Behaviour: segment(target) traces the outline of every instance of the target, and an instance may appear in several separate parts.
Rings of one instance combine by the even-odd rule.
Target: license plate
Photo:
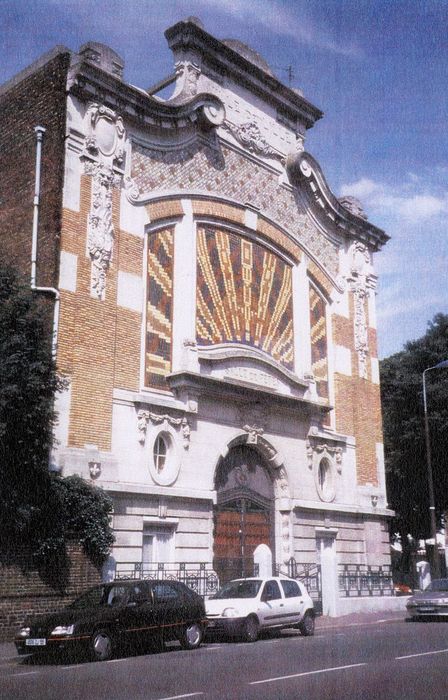
[[[419,609],[419,611],[424,612],[435,612],[436,610],[436,608],[431,606],[421,606]]]
[[[26,646],[45,646],[46,644],[46,639],[38,638],[34,639],[30,638],[25,640]]]

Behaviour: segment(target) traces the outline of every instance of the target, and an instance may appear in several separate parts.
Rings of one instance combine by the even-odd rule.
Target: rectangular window
[[[164,563],[169,563],[173,561],[174,549],[174,532],[172,527],[167,527],[156,525],[150,525],[144,527],[142,546],[142,558],[143,568],[147,565],[152,565]]]

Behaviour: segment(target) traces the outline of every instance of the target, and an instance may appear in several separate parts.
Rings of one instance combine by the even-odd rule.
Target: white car
[[[246,642],[254,642],[261,630],[295,627],[299,629],[302,635],[309,636],[314,634],[315,611],[312,600],[303,584],[298,580],[278,577],[264,578],[248,578],[233,580],[227,583],[212,597],[205,601],[208,624],[207,631],[213,633],[219,633],[243,638]]]

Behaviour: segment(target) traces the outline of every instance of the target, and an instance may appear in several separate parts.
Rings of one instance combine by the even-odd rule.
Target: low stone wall
[[[67,547],[70,564],[69,580],[64,592],[58,592],[41,580],[37,571],[31,571],[24,573],[18,565],[0,565],[0,641],[11,641],[14,637],[17,628],[21,626],[26,618],[30,615],[57,611],[66,606],[83,591],[101,581],[101,572],[95,568],[85,555],[80,546],[74,544]]]
[[[360,597],[342,597],[337,600],[337,608],[336,615],[337,617],[355,613],[363,613],[387,611],[398,611],[406,615],[406,603],[410,596],[375,596],[369,597],[362,596]]]

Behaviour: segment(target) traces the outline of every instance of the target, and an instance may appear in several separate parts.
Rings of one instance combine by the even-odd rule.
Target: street
[[[6,700],[60,699],[119,700],[179,700],[183,698],[202,698],[206,700],[287,700],[328,698],[332,700],[375,699],[385,697],[389,700],[417,700],[448,696],[447,666],[448,656],[448,622],[407,623],[404,618],[350,626],[318,627],[314,637],[305,638],[293,630],[287,630],[252,644],[208,641],[197,651],[184,651],[174,644],[162,652],[117,658],[105,663],[31,661],[25,658],[0,659],[0,696]]]

